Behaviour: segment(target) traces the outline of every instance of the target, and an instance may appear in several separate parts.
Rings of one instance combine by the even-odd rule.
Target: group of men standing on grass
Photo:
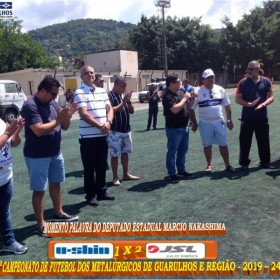
[[[127,82],[124,77],[116,77],[112,91],[108,92],[102,86],[104,81],[100,74],[95,81],[94,69],[90,65],[86,65],[81,68],[80,72],[83,83],[75,92],[74,101],[62,108],[54,101],[57,97],[60,85],[59,81],[51,77],[45,77],[39,85],[37,93],[28,99],[23,106],[22,111],[23,123],[25,127],[25,138],[24,151],[25,161],[28,169],[30,184],[30,189],[33,193],[32,198],[32,203],[37,223],[35,233],[42,237],[49,238],[45,231],[44,208],[44,197],[45,191],[49,186],[49,193],[53,203],[54,211],[54,222],[72,222],[78,220],[79,216],[66,214],[62,209],[61,190],[60,183],[65,180],[64,160],[60,149],[61,137],[61,129],[65,130],[69,129],[71,116],[78,110],[80,116],[79,131],[80,152],[84,170],[84,187],[87,203],[92,206],[97,206],[99,200],[114,200],[115,198],[107,193],[106,178],[108,143],[111,156],[111,164],[114,177],[113,184],[120,185],[117,171],[118,167],[118,158],[121,154],[121,163],[123,167],[123,180],[138,180],[139,177],[130,175],[128,165],[128,153],[132,153],[132,146],[129,116],[135,111],[130,99],[133,92],[128,92],[122,96],[126,90]],[[4,222],[4,227],[10,227],[4,237],[5,250],[10,253],[21,254],[28,250],[18,242],[7,241],[5,236],[12,236],[11,222]],[[4,210],[9,207],[8,202]],[[2,232],[2,220],[0,226]],[[14,243],[11,247],[9,243]],[[12,135],[7,134],[8,138]]]
[[[75,92],[74,102],[61,109],[54,100],[58,96],[60,84],[56,79],[48,77],[44,78],[39,86],[36,94],[27,100],[22,109],[22,115],[25,120],[25,136],[24,155],[29,174],[30,188],[33,192],[32,203],[37,222],[35,233],[43,237],[48,237],[44,232],[45,223],[44,216],[44,195],[48,185],[54,208],[54,221],[77,221],[79,216],[66,214],[62,208],[60,183],[65,180],[64,161],[60,148],[61,136],[61,129],[67,130],[70,125],[70,119],[73,113],[78,110],[80,116],[79,129],[80,152],[84,170],[84,187],[87,203],[92,206],[97,206],[99,200],[114,200],[115,198],[107,193],[106,178],[108,147],[110,152],[113,177],[113,185],[117,186],[121,183],[118,174],[118,157],[121,156],[121,162],[123,169],[123,180],[136,180],[140,178],[130,174],[128,154],[132,152],[132,146],[130,122],[130,114],[134,114],[134,109],[131,99],[132,91],[126,92],[127,82],[124,77],[116,77],[112,91],[108,92],[103,89],[103,80],[100,74],[95,81],[94,69],[88,65],[84,65],[80,70],[83,83]],[[167,88],[163,96],[163,102],[166,123],[165,128],[167,139],[166,165],[171,183],[178,183],[179,178],[192,178],[193,174],[186,172],[185,157],[188,150],[189,138],[188,122],[190,117],[193,133],[199,128],[207,164],[205,172],[212,173],[212,144],[218,144],[227,172],[236,172],[229,162],[226,131],[233,129],[231,114],[230,101],[224,89],[214,83],[214,72],[210,69],[206,69],[202,75],[203,86],[196,92],[180,91],[180,79],[172,74],[165,79]],[[241,120],[240,139],[240,154],[239,163],[243,170],[248,170],[250,162],[249,155],[253,133],[255,132],[258,148],[261,168],[274,168],[270,163],[269,126],[267,112],[267,107],[274,99],[272,86],[270,80],[259,75],[260,65],[258,61],[251,61],[248,65],[246,78],[242,79],[237,86],[235,102],[243,106]],[[7,251],[20,254],[28,250],[16,242],[13,248],[7,247]],[[195,110],[198,106],[199,110],[199,126],[195,116]],[[221,112],[224,105],[226,116],[226,120]],[[4,133],[10,139],[10,134]]]
[[[176,76],[168,76],[166,80],[167,89],[163,97],[163,103],[166,120],[166,124],[165,128],[168,141],[167,146],[166,165],[171,183],[178,183],[180,177],[187,178],[192,178],[193,174],[186,172],[185,165],[185,156],[187,152],[189,139],[188,118],[190,117],[192,124],[192,131],[195,132],[199,128],[207,164],[205,173],[212,173],[212,145],[215,144],[219,145],[220,152],[225,164],[226,171],[231,172],[236,172],[236,169],[231,166],[229,162],[229,153],[227,145],[227,127],[230,131],[234,128],[231,118],[231,112],[230,101],[224,89],[214,83],[214,72],[210,69],[206,69],[202,75],[203,84],[200,88],[197,93],[191,93],[179,91],[180,83],[180,79]],[[243,106],[241,120],[241,124],[239,140],[240,144],[240,151],[239,162],[242,170],[248,170],[250,162],[249,156],[253,133],[255,132],[258,147],[260,162],[259,167],[263,168],[274,169],[270,162],[269,124],[267,110],[267,106],[274,101],[273,88],[269,79],[259,75],[260,65],[256,60],[249,62],[247,70],[247,76],[239,82],[236,91],[235,102]],[[195,115],[195,110],[198,106],[199,110],[199,125],[198,125]],[[222,106],[225,107],[226,119],[223,117]]]

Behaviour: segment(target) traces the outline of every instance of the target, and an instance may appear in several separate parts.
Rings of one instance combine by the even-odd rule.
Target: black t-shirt
[[[187,127],[188,125],[189,115],[186,102],[185,104],[181,110],[176,114],[175,114],[169,109],[173,106],[179,103],[182,99],[184,95],[184,93],[180,91],[174,94],[171,90],[167,89],[163,96],[163,100],[162,102],[164,107],[166,123],[166,127],[171,128],[178,128]]]
[[[118,111],[114,113],[114,117],[113,122],[111,126],[111,130],[123,133],[126,133],[131,131],[130,124],[130,118],[128,106],[126,103],[124,107],[123,107]],[[111,103],[112,107],[115,107],[119,105],[122,101],[122,96],[111,91],[108,95]]]

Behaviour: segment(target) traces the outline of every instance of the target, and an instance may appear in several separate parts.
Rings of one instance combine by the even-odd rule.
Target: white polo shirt
[[[198,105],[199,109],[199,119],[206,122],[210,122],[212,123],[222,121],[224,120],[222,108],[222,106],[228,106],[230,103],[230,101],[224,89],[224,88],[214,84],[212,89],[210,90],[206,89],[203,85],[198,91],[198,96],[195,100],[191,108],[195,110]],[[212,98],[211,100],[211,96],[212,94]]]
[[[92,93],[92,88],[83,83],[79,89],[74,92],[74,101],[78,104],[78,108],[85,107],[87,108],[87,112],[95,119],[101,124],[105,124],[107,119],[106,105],[110,105],[110,102],[108,98],[108,95],[105,89],[96,87]],[[79,139],[84,138],[104,137],[105,135],[101,133],[101,131],[99,128],[92,126],[86,122],[80,117],[79,127],[80,131],[79,135]]]

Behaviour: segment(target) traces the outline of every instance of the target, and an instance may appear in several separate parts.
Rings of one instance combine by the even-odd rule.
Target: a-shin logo
[[[15,17],[13,15],[13,7],[12,2],[0,2],[0,19],[7,19]]]
[[[113,244],[109,243],[72,243],[74,242],[64,243],[66,242],[61,243],[57,242],[59,243],[54,244],[54,258],[59,259],[109,259],[113,258]]]
[[[150,259],[201,259],[205,258],[205,244],[201,243],[169,243],[165,242],[167,243],[150,243],[146,244],[146,257]]]

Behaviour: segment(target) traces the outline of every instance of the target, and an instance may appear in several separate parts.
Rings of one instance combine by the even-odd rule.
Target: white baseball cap
[[[4,134],[4,133],[6,129],[6,124],[1,118],[0,121],[0,135]]]
[[[203,72],[202,77],[202,78],[206,78],[210,76],[215,76],[213,71],[211,70],[213,69],[207,69]]]

